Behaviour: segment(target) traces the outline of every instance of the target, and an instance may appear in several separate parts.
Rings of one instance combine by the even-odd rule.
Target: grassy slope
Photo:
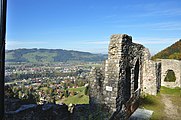
[[[5,58],[9,58],[7,59],[11,60],[15,58],[13,56],[14,52],[10,52],[12,53],[5,54]]]
[[[83,92],[85,89],[84,85],[83,87],[74,88],[70,88],[67,90],[71,91],[78,92]]]
[[[164,107],[164,104],[160,101],[161,97],[160,95],[154,96],[148,95],[143,98],[141,98],[140,104],[142,105],[139,107],[144,108],[149,110],[153,110],[154,112],[154,113],[152,117],[153,120],[160,119],[161,120],[162,119],[164,115],[163,111]]]
[[[89,104],[89,96],[85,95],[84,93],[85,87],[81,87],[77,88],[70,88],[67,90],[71,91],[78,92],[78,94],[74,96],[69,96],[69,97],[64,99],[63,102],[68,105],[68,104],[72,103],[73,104]]]
[[[178,106],[178,110],[177,108],[179,114],[180,112],[181,114],[181,88],[169,89],[171,88],[162,87],[161,93],[163,94],[167,94],[171,95],[171,99],[173,104],[176,106]]]
[[[151,119],[154,120],[161,120],[167,118],[165,117],[164,108],[164,103],[161,101],[162,97],[161,99],[161,94],[166,94],[170,96],[173,104],[174,104],[180,108],[179,110],[181,110],[181,89],[179,88],[172,89],[164,87],[161,87],[161,89],[160,93],[156,96],[148,95],[144,97],[141,98],[140,105],[141,103],[140,107],[143,108],[150,110],[153,110],[154,112],[154,113]]]
[[[78,94],[74,96],[70,96],[64,100],[64,103],[68,105],[68,104],[72,103],[73,104],[89,104],[89,96],[85,95],[81,93],[78,93]]]
[[[23,57],[29,61],[30,62],[38,62],[36,61],[41,62],[53,62],[54,61],[53,57],[57,56],[57,53],[53,53],[43,52],[34,52],[32,53],[28,53],[23,55]],[[36,58],[38,55],[39,59]]]

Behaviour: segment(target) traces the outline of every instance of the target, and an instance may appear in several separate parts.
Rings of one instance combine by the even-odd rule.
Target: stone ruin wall
[[[89,84],[91,85],[91,89],[89,91],[89,97],[91,98],[89,102],[92,103],[97,104],[101,104],[103,99],[102,98],[103,94],[102,96],[103,92],[103,88],[102,86],[104,78],[104,73],[103,68],[94,68],[96,67],[92,68],[91,73],[90,71],[89,80],[90,78]]]
[[[16,100],[7,99],[9,100],[5,100],[5,104],[6,104],[4,119],[2,120],[70,120],[71,118],[71,114],[68,110],[68,106],[64,105],[52,104],[46,104],[42,105],[32,104],[22,104],[20,100],[16,101]]]
[[[161,84],[161,63],[159,62],[157,62],[150,60],[151,56],[148,49],[145,49],[144,54],[145,57],[143,67],[143,81],[142,94],[145,94],[156,95],[160,88]]]
[[[163,86],[172,88],[177,87],[181,87],[181,61],[177,60],[165,59],[161,59],[157,61],[160,61],[162,65],[161,72],[161,85]],[[165,82],[164,80],[166,76],[167,72],[167,70],[173,70],[175,74],[176,80],[175,82]]]
[[[150,60],[150,54],[148,50],[142,45],[133,43],[132,41],[132,37],[125,34],[117,34],[111,36],[110,45],[109,43],[108,61],[107,59],[103,68],[98,70],[94,68],[91,72],[90,76],[92,76],[90,79],[90,104],[98,104],[104,106],[103,109],[110,114],[109,119],[115,119],[119,118],[126,119],[137,109],[139,100],[140,93],[151,94],[156,95],[158,89],[157,85],[159,85],[160,77],[159,78],[160,72],[160,64]]]

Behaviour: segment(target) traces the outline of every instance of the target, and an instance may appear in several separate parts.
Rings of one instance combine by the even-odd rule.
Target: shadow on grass
[[[140,97],[140,104],[141,106],[148,105],[155,105],[156,103],[154,99],[153,100],[152,96],[144,96]]]

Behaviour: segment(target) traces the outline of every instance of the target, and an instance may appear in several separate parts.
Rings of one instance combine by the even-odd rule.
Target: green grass
[[[69,97],[64,99],[64,103],[68,105],[68,104],[72,103],[73,104],[89,104],[89,96],[85,95],[84,92],[84,91],[86,87],[80,87],[78,88],[70,88],[67,90],[71,91],[78,92],[78,94],[73,96],[69,96]]]
[[[83,92],[84,91],[86,87],[82,86],[84,87],[72,88],[67,89],[70,91],[79,92]]]
[[[41,87],[40,89],[45,91],[48,90],[48,87]]]
[[[181,114],[181,88],[176,87],[178,88],[171,88],[161,87],[161,92],[162,94],[166,94],[172,97],[170,97],[170,98],[173,104],[179,108],[176,108],[179,114],[180,112]]]
[[[72,103],[73,104],[89,104],[89,96],[82,94],[84,93],[80,93],[74,96],[70,96],[64,100],[64,103],[68,105],[68,104]]]
[[[175,96],[181,96],[181,88],[176,87],[178,88],[169,88],[162,86],[161,89],[160,93],[161,92],[163,94],[167,94]]]
[[[163,114],[164,104],[160,101],[161,97],[160,95],[154,96],[150,95],[146,95],[148,96],[141,97],[140,103],[140,107],[143,108],[154,111],[153,115],[151,119],[154,120],[160,120],[164,118],[164,112]]]
[[[179,107],[179,112],[181,112],[181,88],[173,88],[173,89],[165,87],[161,87],[160,94],[159,92],[157,96],[148,95],[144,96],[143,95],[140,99],[140,108],[143,108],[154,111],[153,115],[151,119],[152,120],[158,120],[167,119],[164,112],[164,103],[161,101],[163,93],[164,95],[168,95],[174,105]]]

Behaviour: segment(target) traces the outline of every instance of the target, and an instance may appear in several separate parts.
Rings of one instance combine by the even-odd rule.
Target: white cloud
[[[171,22],[163,22],[151,23],[147,23],[133,24],[116,25],[112,26],[118,28],[127,28],[136,29],[141,28],[139,29],[143,29],[147,28],[145,29],[156,30],[161,30],[168,31],[181,30],[181,22],[179,21],[175,21]]]
[[[89,42],[84,42],[81,44],[86,44],[99,45],[108,45],[109,43],[109,41],[87,41]]]
[[[136,38],[132,40],[134,41],[134,42],[147,45],[151,45],[158,44],[158,45],[161,44],[168,44],[176,42],[179,38]]]
[[[174,0],[170,1],[152,2],[149,3],[149,2],[146,3],[145,1],[144,3],[132,4],[126,5],[126,6],[129,10],[129,8],[133,9],[140,10],[142,11],[138,14],[133,15],[132,17],[145,17],[149,16],[147,17],[160,16],[180,16],[181,14],[181,10],[179,4],[181,4],[177,1],[172,1]]]
[[[174,38],[161,38],[147,37],[139,37],[137,38],[133,38],[133,42],[136,43],[142,44],[145,45],[150,45],[159,44],[157,45],[162,44],[170,44],[175,42],[179,40],[181,38],[172,37]],[[110,41],[108,40],[106,41],[94,41],[82,42],[78,44],[87,45],[106,45],[108,46]]]
[[[147,12],[143,14],[139,14],[134,17],[146,17],[161,16],[180,16],[181,14],[181,9],[169,9],[165,10],[155,9],[151,11],[147,11]]]
[[[13,44],[18,45],[31,44],[44,44],[48,42],[38,41],[26,41],[28,42],[24,41],[7,41],[8,46],[9,45]]]
[[[30,48],[34,47],[34,48],[43,44],[48,44],[48,42],[40,41],[11,41],[7,40],[6,43],[6,49],[10,49],[25,48]]]

